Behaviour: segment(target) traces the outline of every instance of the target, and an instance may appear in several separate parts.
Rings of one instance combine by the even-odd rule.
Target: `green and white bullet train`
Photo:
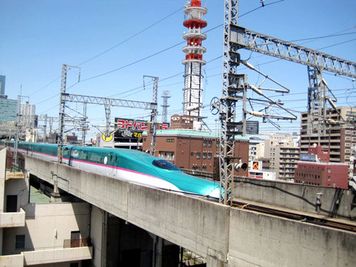
[[[89,147],[68,145],[63,147],[63,163],[82,170],[134,183],[152,187],[186,193],[194,194],[218,199],[220,195],[220,183],[186,174],[174,165],[167,161],[136,150],[120,149]],[[57,145],[53,144],[19,142],[18,148],[20,153],[24,153],[30,156],[39,158],[44,160],[53,161],[57,161]]]

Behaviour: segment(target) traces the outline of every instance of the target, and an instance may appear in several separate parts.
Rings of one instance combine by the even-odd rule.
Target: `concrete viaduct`
[[[355,233],[323,227],[264,214],[231,207],[206,200],[141,186],[86,172],[67,166],[49,162],[26,156],[25,167],[29,173],[51,184],[58,184],[59,188],[91,204],[96,207],[177,245],[185,248],[207,259],[207,267],[234,266],[356,266],[356,237]],[[103,224],[99,222],[93,223],[91,236],[95,249],[95,255],[103,255],[101,250],[105,249],[101,236]],[[104,260],[97,256],[96,260],[98,265]],[[96,219],[101,220],[99,214]]]

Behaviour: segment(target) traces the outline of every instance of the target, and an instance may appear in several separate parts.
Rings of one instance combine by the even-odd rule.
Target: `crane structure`
[[[327,94],[326,85],[321,76],[322,71],[328,71],[339,75],[356,78],[356,63],[336,57],[277,38],[249,30],[238,26],[238,0],[224,0],[224,50],[223,73],[223,81],[222,96],[219,101],[212,101],[211,105],[213,110],[218,110],[221,124],[220,149],[219,157],[220,171],[220,182],[222,189],[220,202],[227,204],[231,203],[231,196],[235,165],[236,165],[234,153],[234,142],[236,134],[246,134],[246,107],[248,99],[246,93],[249,88],[261,96],[261,90],[248,84],[246,75],[237,73],[237,68],[241,63],[251,69],[257,71],[246,62],[241,60],[239,49],[245,49],[267,55],[290,61],[308,66],[309,79],[310,83],[309,96],[308,100],[309,112],[317,113],[319,116],[324,113],[326,101],[333,107],[336,102]],[[239,122],[235,122],[236,113],[236,104],[240,99],[242,102],[242,131],[237,131]],[[259,112],[254,111],[249,113],[252,117],[256,115],[268,120],[274,117],[269,118]],[[271,103],[278,106],[279,103],[265,97]],[[324,116],[319,122],[326,119]],[[288,119],[286,116],[281,119]],[[318,131],[320,131],[320,125]]]
[[[62,164],[63,157],[63,153],[65,118],[69,116],[65,113],[66,103],[72,102],[73,103],[81,103],[85,105],[83,109],[86,114],[86,105],[91,104],[99,105],[103,105],[105,109],[105,117],[106,121],[105,136],[109,136],[112,134],[110,131],[111,107],[124,107],[138,109],[151,110],[151,122],[156,121],[157,111],[157,103],[140,101],[136,101],[124,99],[119,99],[113,98],[92,96],[75,94],[70,94],[66,92],[67,73],[69,66],[63,63],[62,70],[62,76],[60,98],[59,125],[58,148],[58,162]],[[156,94],[156,100],[157,98],[157,92]]]
[[[203,19],[207,12],[206,8],[202,6],[201,0],[189,0],[185,7],[185,18],[183,25],[187,28],[187,32],[182,36],[187,43],[183,50],[185,54],[185,58],[182,63],[185,65],[184,76],[183,101],[183,114],[191,117],[196,121],[201,121],[202,103],[202,97],[203,87],[202,83],[203,79],[203,73],[202,68],[206,63],[203,59],[203,55],[207,49],[202,46],[202,41],[206,39],[206,35],[201,31],[207,26],[207,22]]]

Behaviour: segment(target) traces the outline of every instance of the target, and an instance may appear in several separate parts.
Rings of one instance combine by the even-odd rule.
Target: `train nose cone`
[[[216,188],[208,195],[211,197],[219,199],[220,197],[220,188]]]

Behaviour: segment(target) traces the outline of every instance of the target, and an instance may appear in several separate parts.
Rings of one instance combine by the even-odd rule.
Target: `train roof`
[[[70,149],[74,149],[96,152],[104,152],[116,154],[123,156],[133,156],[148,159],[152,160],[156,158],[147,153],[141,151],[129,149],[117,148],[104,148],[100,147],[80,146],[65,146]]]

